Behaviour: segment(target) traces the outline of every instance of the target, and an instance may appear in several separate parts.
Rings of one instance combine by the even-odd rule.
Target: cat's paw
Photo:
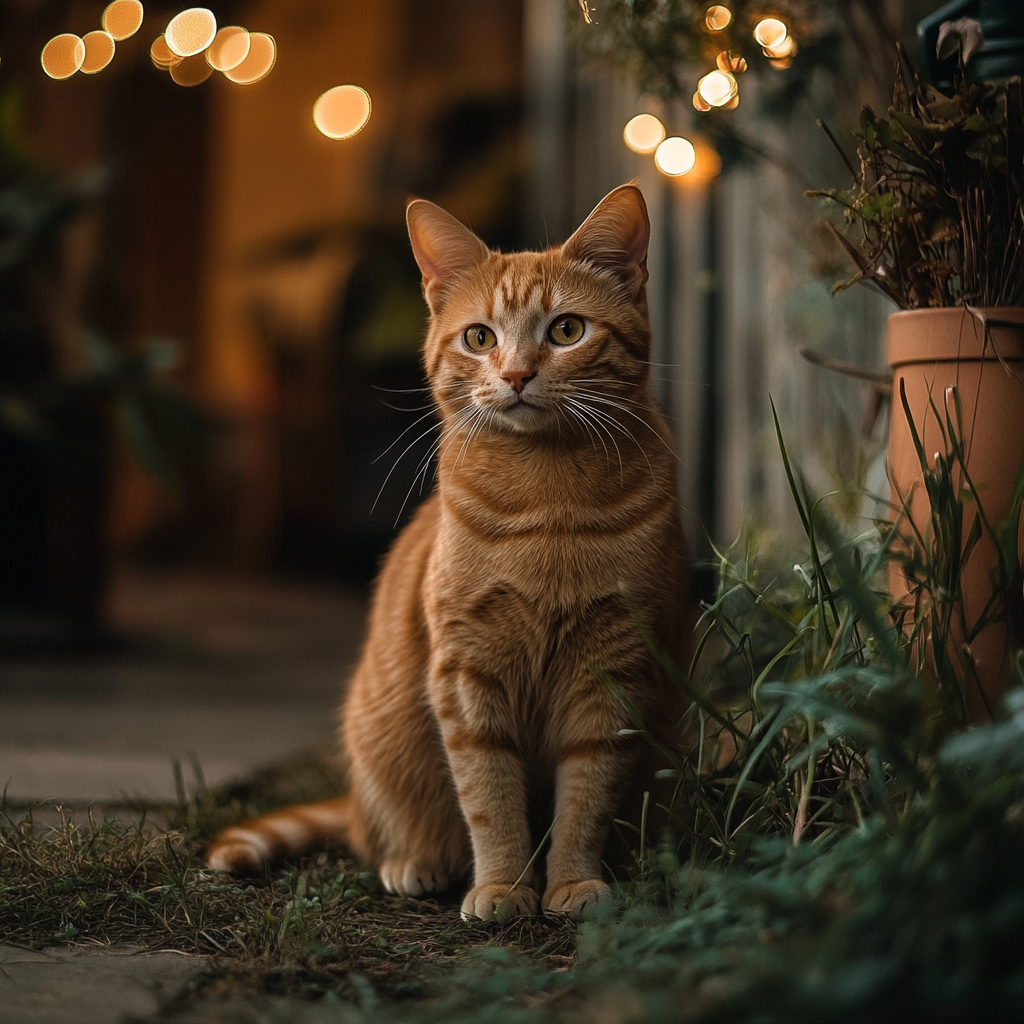
[[[612,894],[608,885],[599,878],[579,881],[559,883],[548,888],[543,895],[542,904],[544,912],[565,914],[577,920],[586,913],[610,906],[613,900]]]
[[[383,861],[378,869],[378,873],[387,892],[414,896],[427,892],[441,892],[448,888],[450,880],[449,875],[440,866],[425,864],[414,859],[404,859],[394,858]]]
[[[538,897],[533,889],[520,885],[513,888],[512,883],[487,883],[475,887],[468,892],[460,908],[463,921],[478,919],[486,921],[494,920],[503,923],[516,917],[535,915],[538,911]]]
[[[228,828],[219,834],[214,840],[207,853],[207,865],[213,869],[241,876],[258,874],[270,858],[271,852],[270,846],[263,836],[253,830],[242,828]]]

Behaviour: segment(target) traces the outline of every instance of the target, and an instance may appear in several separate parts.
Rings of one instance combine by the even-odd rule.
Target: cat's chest
[[[546,618],[621,589],[648,588],[649,579],[662,559],[666,542],[672,539],[673,498],[654,486],[607,496],[606,500],[489,503],[466,491],[444,496],[434,559],[434,580],[438,592],[451,600],[508,585]]]

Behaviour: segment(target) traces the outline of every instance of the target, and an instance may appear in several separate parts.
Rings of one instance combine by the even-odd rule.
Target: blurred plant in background
[[[82,325],[79,307],[88,269],[78,265],[67,247],[68,232],[108,187],[105,172],[97,169],[68,184],[27,157],[18,141],[19,94],[13,90],[0,97],[0,494],[0,609],[7,615],[54,615],[87,632],[97,626],[108,567],[106,526],[113,442],[118,437],[149,471],[171,482],[183,461],[199,453],[206,435],[206,418],[165,376],[178,359],[173,341],[151,340],[125,352]],[[6,628],[0,631],[0,642],[18,640]]]

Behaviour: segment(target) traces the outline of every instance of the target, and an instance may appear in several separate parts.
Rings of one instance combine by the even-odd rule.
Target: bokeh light
[[[101,30],[96,30],[85,35],[82,39],[85,49],[85,55],[80,70],[85,74],[95,74],[104,69],[114,57],[116,47],[114,39],[108,32]]]
[[[689,173],[693,168],[696,161],[696,153],[695,148],[689,140],[678,136],[665,139],[658,147],[655,153],[655,164],[661,172],[669,176],[676,177]]]
[[[80,69],[85,58],[86,49],[83,41],[79,36],[69,33],[63,33],[54,37],[47,42],[41,53],[41,62],[44,72],[53,79],[61,80],[71,77]]]
[[[666,137],[667,132],[662,122],[655,116],[648,113],[642,113],[635,116],[628,121],[623,130],[623,139],[627,147],[634,152],[641,154],[652,154]]]
[[[698,92],[705,102],[714,107],[724,107],[738,93],[738,84],[731,73],[719,70],[715,70],[704,76],[698,83]]]
[[[714,147],[704,140],[699,139],[694,141],[695,150],[696,154],[694,168],[687,177],[687,182],[694,183],[707,181],[720,175],[722,168],[722,161]]]
[[[217,30],[216,18],[211,10],[204,8],[191,8],[177,14],[168,24],[164,34],[166,42],[171,51],[182,57],[187,57],[199,54],[206,50],[214,40]]]
[[[141,26],[144,14],[143,5],[139,0],[115,0],[106,7],[101,17],[102,28],[116,41],[121,41],[135,34]]]
[[[154,65],[160,69],[167,70],[180,63],[184,59],[171,51],[166,42],[165,38],[162,34],[152,44],[150,50],[151,59]]]
[[[716,58],[716,64],[719,70],[732,73],[744,73],[747,69],[747,63],[743,57],[732,53],[732,51],[721,51]]]
[[[797,45],[793,37],[787,35],[780,44],[763,47],[763,51],[766,56],[773,59],[783,59],[791,57],[795,55],[798,49]]]
[[[706,102],[697,90],[693,95],[692,101],[694,108],[701,112],[707,112],[712,109],[711,105]]]
[[[250,35],[250,49],[246,58],[235,68],[224,73],[227,79],[237,84],[244,85],[254,84],[268,75],[276,62],[277,51],[274,38],[268,34],[253,31]]]
[[[245,60],[250,50],[250,34],[245,28],[238,26],[226,26],[219,30],[205,55],[208,63],[214,70],[225,72],[235,69]]]
[[[362,130],[370,118],[371,110],[371,100],[367,91],[356,85],[340,85],[325,91],[315,102],[313,110],[313,120],[319,131],[329,138],[338,140],[350,138]]]
[[[177,85],[188,87],[196,86],[207,80],[212,75],[213,70],[207,62],[204,53],[199,53],[185,58],[170,68],[170,76]]]
[[[763,47],[771,47],[780,45],[788,34],[787,26],[781,20],[773,18],[766,18],[759,21],[754,28],[753,34],[756,41]]]
[[[724,30],[732,22],[732,13],[727,7],[720,5],[715,5],[708,9],[706,15],[706,24],[709,30],[716,32]]]

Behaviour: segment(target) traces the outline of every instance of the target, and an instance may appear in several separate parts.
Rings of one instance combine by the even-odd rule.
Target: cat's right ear
[[[423,294],[431,311],[435,311],[445,290],[457,275],[483,262],[490,255],[487,246],[471,231],[441,208],[426,200],[414,199],[408,203],[406,214],[409,236],[416,261],[422,273]]]

